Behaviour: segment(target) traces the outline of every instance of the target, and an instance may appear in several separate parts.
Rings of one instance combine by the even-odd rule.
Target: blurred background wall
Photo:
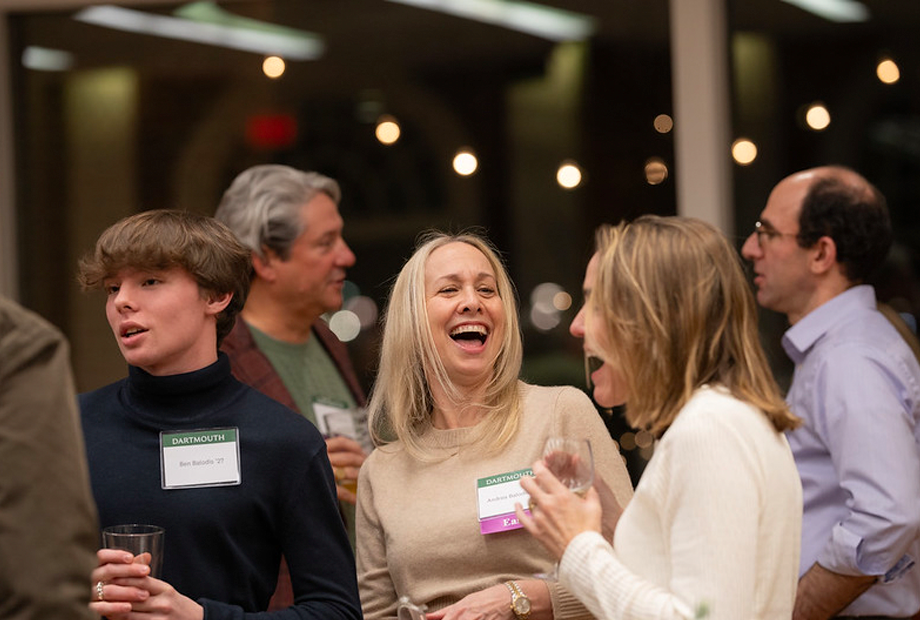
[[[911,318],[920,315],[920,287],[917,282],[920,223],[920,3],[877,0],[834,2],[819,15],[788,0],[547,0],[528,5],[505,0],[432,1],[421,7],[408,0],[251,0],[183,3],[139,0],[103,4],[78,0],[5,0],[0,9],[0,289],[61,327],[71,340],[78,388],[88,390],[123,376],[126,370],[104,319],[102,295],[80,293],[73,279],[76,262],[108,224],[142,209],[169,207],[212,214],[223,191],[237,173],[252,164],[272,162],[321,171],[341,181],[346,235],[359,260],[351,271],[343,333],[369,386],[373,380],[377,317],[390,283],[422,229],[482,226],[504,254],[518,289],[525,333],[525,377],[535,382],[585,385],[580,346],[566,331],[581,302],[581,281],[596,225],[646,213],[698,215],[716,223],[741,246],[775,182],[796,169],[833,162],[853,166],[873,180],[889,198],[898,242],[879,294]],[[791,371],[778,343],[785,318],[763,313],[764,342],[782,383]],[[177,25],[196,41],[176,38],[163,29]],[[615,436],[628,432],[612,419]]]

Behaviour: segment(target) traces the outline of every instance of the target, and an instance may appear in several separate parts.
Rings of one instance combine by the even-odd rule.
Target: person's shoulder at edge
[[[0,370],[5,368],[10,369],[22,363],[44,347],[56,342],[65,342],[65,338],[58,328],[36,313],[7,298],[0,296],[0,345],[4,353],[3,358],[0,362]]]

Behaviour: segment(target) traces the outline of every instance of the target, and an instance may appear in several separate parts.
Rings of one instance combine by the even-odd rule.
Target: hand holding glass
[[[139,524],[126,524],[106,527],[102,530],[104,548],[125,550],[136,556],[146,553],[150,554],[150,577],[159,578],[162,565],[163,555],[164,529],[158,526]]]

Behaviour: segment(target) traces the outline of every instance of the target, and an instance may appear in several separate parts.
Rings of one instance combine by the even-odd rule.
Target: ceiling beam
[[[97,0],[4,0],[0,8],[0,13],[56,11],[63,10],[73,10],[96,5],[112,4],[124,7],[167,6],[172,6],[176,4],[175,0],[171,1],[165,0],[113,0],[109,2]],[[224,0],[224,2],[241,2],[246,0]]]

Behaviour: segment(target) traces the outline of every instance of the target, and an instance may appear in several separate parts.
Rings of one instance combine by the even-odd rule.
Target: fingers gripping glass
[[[768,240],[784,237],[797,237],[797,234],[780,232],[775,229],[768,223],[757,221],[754,225],[754,232],[759,247],[763,248],[765,244],[764,237]]]

